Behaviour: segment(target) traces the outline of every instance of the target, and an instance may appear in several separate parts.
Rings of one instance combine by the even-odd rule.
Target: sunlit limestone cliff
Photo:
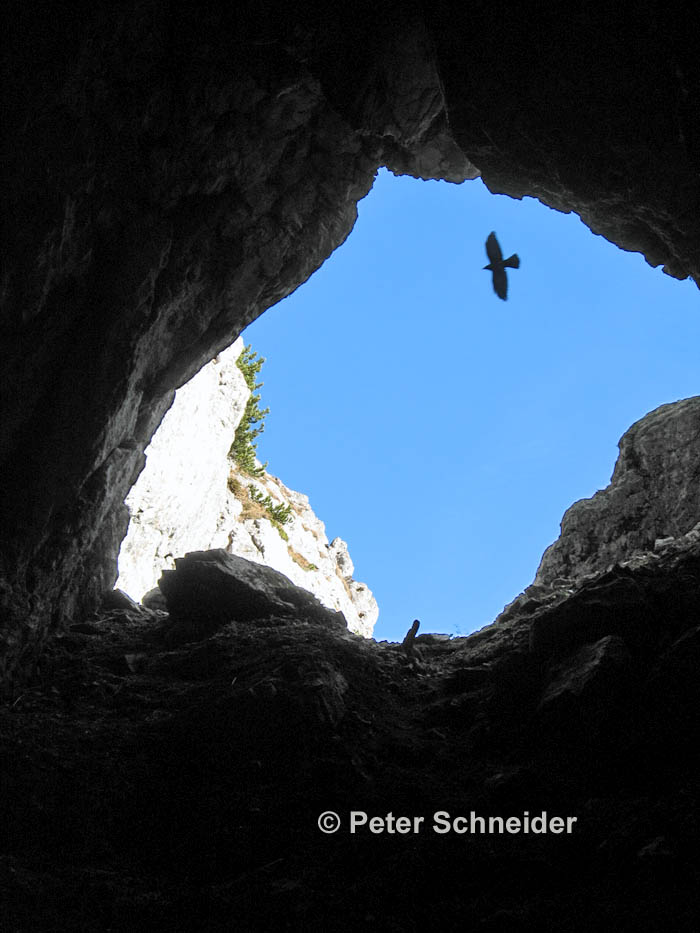
[[[280,480],[262,469],[256,476],[247,475],[229,454],[234,436],[243,416],[251,393],[237,362],[244,345],[240,338],[180,389],[146,453],[147,463],[126,501],[130,514],[129,530],[120,551],[118,587],[139,601],[155,587],[163,570],[173,568],[175,559],[190,551],[223,548],[228,552],[279,571],[298,586],[312,592],[325,607],[342,612],[351,631],[369,637],[379,614],[377,604],[368,586],[353,579],[354,567],[345,542],[337,537],[329,543],[323,522],[316,517],[306,496],[287,488]]]

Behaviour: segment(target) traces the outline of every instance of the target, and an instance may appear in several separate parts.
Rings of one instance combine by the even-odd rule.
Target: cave
[[[679,5],[637,14],[578,3],[536,14],[510,5],[381,4],[321,10],[215,0],[205,7],[151,0],[136,6],[9,4],[3,73],[2,459],[0,572],[3,818],[9,840],[2,861],[3,920],[11,929],[362,929],[572,929],[693,929],[698,876],[697,677],[700,556],[697,399],[655,416],[625,437],[619,462],[642,479],[622,492],[635,506],[607,525],[608,506],[570,526],[572,546],[544,559],[538,580],[492,626],[464,640],[418,636],[403,646],[371,646],[347,634],[339,620],[272,576],[259,585],[214,552],[184,561],[165,586],[171,623],[109,599],[128,518],[123,502],[144,464],[144,450],[180,387],[261,314],[300,286],[347,237],[378,169],[455,182],[480,176],[492,192],[537,198],[558,211],[575,211],[593,232],[700,287],[700,56],[692,17]],[[472,811],[488,816],[577,816],[579,831],[522,834],[463,832]],[[438,812],[466,818],[447,832],[389,820]],[[315,819],[332,809],[347,823],[337,835],[320,832]],[[223,571],[229,574],[221,603],[206,588]]]

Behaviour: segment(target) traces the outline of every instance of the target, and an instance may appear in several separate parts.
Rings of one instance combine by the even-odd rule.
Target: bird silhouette
[[[518,255],[514,254],[507,259],[502,259],[502,252],[495,233],[491,232],[486,241],[486,251],[490,263],[483,268],[492,272],[493,288],[498,297],[503,300],[507,299],[508,280],[505,268],[519,268],[520,262]]]

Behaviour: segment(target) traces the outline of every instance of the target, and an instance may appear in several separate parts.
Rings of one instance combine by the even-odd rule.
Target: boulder
[[[104,612],[121,611],[119,612],[138,613],[142,612],[141,606],[122,590],[118,588],[110,590],[106,590],[103,596],[100,609]]]
[[[141,604],[148,609],[167,611],[167,604],[164,595],[159,586],[155,586],[147,592],[144,595],[141,600]]]
[[[206,637],[228,622],[235,621],[244,623],[282,618],[331,626],[345,629],[346,623],[343,615],[324,608],[310,593],[296,586],[282,574],[270,568],[230,554],[221,548],[207,551],[195,551],[175,560],[175,569],[164,571],[159,582],[171,618],[176,624],[180,635],[188,634],[193,637]]]

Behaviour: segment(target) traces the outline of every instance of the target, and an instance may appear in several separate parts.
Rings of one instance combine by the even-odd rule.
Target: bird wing
[[[496,237],[495,232],[491,232],[486,241],[486,251],[490,263],[500,262],[502,259],[502,252],[500,246]]]
[[[503,300],[507,300],[507,289],[508,285],[507,280],[507,275],[503,267],[500,266],[495,269],[492,272],[493,287],[496,294]]]

